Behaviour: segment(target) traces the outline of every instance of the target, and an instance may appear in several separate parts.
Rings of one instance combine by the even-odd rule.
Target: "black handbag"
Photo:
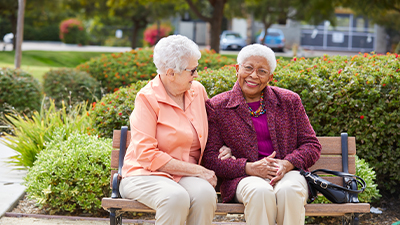
[[[333,203],[357,203],[359,202],[357,194],[362,192],[365,190],[366,184],[364,180],[360,177],[352,174],[341,172],[324,169],[320,169],[310,172],[306,172],[301,169],[300,174],[304,176],[308,184],[311,195],[309,199],[309,203],[315,200],[318,194],[318,192],[325,196],[327,199]],[[344,187],[337,185],[326,180],[322,178],[315,173],[322,172],[338,176],[343,177],[345,182]],[[361,186],[360,190],[357,189],[359,183]]]

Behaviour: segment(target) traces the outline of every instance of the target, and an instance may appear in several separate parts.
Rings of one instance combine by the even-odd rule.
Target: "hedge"
[[[344,56],[325,56],[312,59],[294,58],[289,61],[279,59],[272,84],[281,87],[294,91],[300,95],[311,123],[318,136],[336,136],[343,132],[356,137],[358,156],[366,160],[376,171],[379,187],[394,193],[398,190],[400,182],[400,164],[396,163],[400,160],[400,94],[398,88],[400,84],[400,69],[399,56],[395,54],[379,55],[371,53],[361,54],[352,57]],[[94,132],[99,132],[100,136],[111,136],[112,129],[120,129],[121,125],[129,125],[128,118],[133,109],[135,95],[128,92],[136,93],[143,83],[138,87],[134,86],[123,89],[124,95],[116,93],[103,98],[100,103],[95,106],[91,112],[91,116],[101,118],[106,124],[95,124]],[[236,79],[234,68],[227,66],[217,71],[208,69],[199,72],[200,77],[197,79],[205,86],[210,98],[214,95],[231,89]],[[123,109],[114,113],[108,112],[117,107]],[[112,98],[119,101],[107,101]]]
[[[115,92],[121,87],[125,87],[138,81],[139,80],[149,80],[156,76],[156,68],[153,62],[153,50],[148,48],[144,49],[134,50],[127,52],[123,52],[115,54],[103,55],[100,57],[94,58],[87,62],[77,66],[77,69],[88,72],[93,77],[100,82],[107,93]],[[203,50],[201,59],[199,61],[199,71],[209,68],[212,69],[218,69],[226,65],[236,63],[233,59],[222,56],[216,53],[212,50]]]

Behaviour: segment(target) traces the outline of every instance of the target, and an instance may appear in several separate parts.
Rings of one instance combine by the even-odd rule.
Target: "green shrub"
[[[21,70],[17,69],[4,68],[0,68],[0,114],[3,114],[7,107],[7,105],[13,108],[18,112],[29,114],[33,111],[40,109],[40,103],[42,98],[41,87],[40,83],[30,74]]]
[[[100,85],[98,81],[97,81],[87,73],[83,71],[78,70],[69,68],[61,68],[57,69],[54,69],[44,74],[43,80],[43,85],[44,91],[48,97],[54,99],[57,107],[62,108],[62,100],[68,105],[73,105],[79,102],[88,102],[90,103],[100,98]]]
[[[92,104],[92,108],[90,111],[90,115],[93,123],[91,129],[91,133],[95,133],[102,137],[112,137],[112,133],[114,129],[119,129],[123,126],[130,126],[129,121],[129,117],[134,108],[134,103],[137,92],[149,82],[147,81],[139,81],[129,87],[122,88],[115,92],[106,95],[98,102]],[[215,71],[209,69],[199,72],[199,77],[197,80],[205,86],[206,90],[210,97],[222,92],[230,90],[236,80],[234,67],[227,66],[219,70]]]
[[[102,55],[102,57],[94,58],[87,62],[76,67],[80,70],[88,72],[93,77],[100,82],[102,86],[108,93],[116,91],[121,87],[127,86],[139,80],[149,80],[156,76],[156,68],[153,62],[153,51],[150,49],[140,49],[122,53],[106,55]],[[215,51],[206,50],[202,52],[202,56],[199,62],[199,71],[206,69],[218,69],[226,65],[233,64],[234,60],[215,53]]]
[[[223,92],[231,90],[234,85],[236,81],[236,75],[235,77],[236,72],[235,67],[231,66],[225,66],[218,70],[214,70],[208,69],[199,72],[199,76],[196,80],[200,82],[205,88],[209,98],[211,98],[216,95]]]
[[[65,126],[65,139],[73,132],[86,132],[91,123],[86,108],[86,104],[78,104],[67,113],[65,106],[59,111],[55,106],[54,101],[49,101],[43,100],[40,112],[37,111],[33,112],[32,117],[20,114],[16,112],[14,114],[6,116],[5,124],[11,127],[13,135],[5,134],[4,139],[0,139],[0,143],[1,143],[16,151],[17,155],[10,157],[9,163],[13,164],[19,167],[28,168],[32,167],[37,155],[45,146],[45,142],[51,141],[54,137],[54,133],[55,129],[60,127]]]
[[[39,41],[60,41],[59,32],[59,27],[57,24],[53,24],[45,26],[35,26],[25,23],[24,26],[24,40]]]
[[[359,176],[364,179],[366,183],[366,187],[363,193],[358,194],[358,198],[361,204],[362,203],[369,203],[373,200],[378,200],[381,196],[378,189],[377,188],[377,184],[375,183],[376,177],[375,171],[374,171],[364,159],[359,159],[359,157],[356,157],[356,175]],[[321,203],[332,203],[323,196],[318,196],[318,198],[313,202],[314,204]]]
[[[96,134],[101,137],[112,137],[113,130],[122,128],[120,126],[129,126],[129,117],[132,112],[134,108],[134,103],[137,92],[149,82],[147,81],[139,81],[129,87],[125,87],[120,89],[115,92],[106,95],[98,102],[93,103],[89,115],[92,120],[92,124],[90,132],[92,134]]]
[[[37,160],[29,171],[25,178],[25,184],[27,191],[29,197],[36,200],[40,207],[44,209],[51,214],[71,214],[86,213],[97,214],[101,207],[101,198],[110,195],[109,181],[110,167],[111,139],[105,139],[85,134],[73,133],[65,140],[66,132],[64,128],[58,128],[54,133],[53,139],[39,155]]]
[[[338,56],[331,57],[327,56],[312,59],[294,58],[289,62],[279,62],[275,74],[274,85],[289,89],[298,93],[301,97],[313,128],[319,136],[335,136],[346,131],[350,136],[355,136],[357,145],[357,155],[365,160],[376,170],[378,186],[394,193],[398,189],[400,181],[400,166],[398,162],[400,158],[399,131],[400,125],[400,94],[399,90],[400,80],[400,59],[397,54],[379,55],[366,53],[357,55],[352,57]]]
[[[71,19],[67,19],[61,22],[60,25],[60,38],[64,43],[69,44],[76,44],[85,45],[87,42],[88,38],[87,33],[83,25],[82,21],[72,18]]]

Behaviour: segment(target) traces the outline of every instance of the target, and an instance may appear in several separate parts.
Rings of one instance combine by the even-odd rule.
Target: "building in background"
[[[369,52],[374,51],[377,53],[387,53],[387,36],[384,28],[372,23],[366,19],[360,16],[355,16],[350,10],[344,9],[336,9],[337,23],[334,28],[328,20],[316,26],[297,22],[299,21],[288,20],[285,25],[274,24],[270,27],[282,30],[285,36],[285,48],[290,50],[294,44],[304,49],[315,50],[347,51],[358,52]],[[198,44],[208,46],[209,44],[209,26],[206,22],[199,20],[182,20],[176,21],[176,33],[184,35],[193,40]],[[245,19],[235,18],[226,22],[226,29],[220,30],[231,30],[236,32],[246,39],[248,44],[256,42],[256,37],[260,34],[263,29],[263,24],[250,18]]]

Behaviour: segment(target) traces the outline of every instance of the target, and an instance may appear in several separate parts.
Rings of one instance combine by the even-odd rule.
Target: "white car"
[[[244,46],[248,45],[247,44],[244,38],[241,37],[239,33],[231,31],[223,31],[220,37],[220,48],[223,50],[241,50]]]

